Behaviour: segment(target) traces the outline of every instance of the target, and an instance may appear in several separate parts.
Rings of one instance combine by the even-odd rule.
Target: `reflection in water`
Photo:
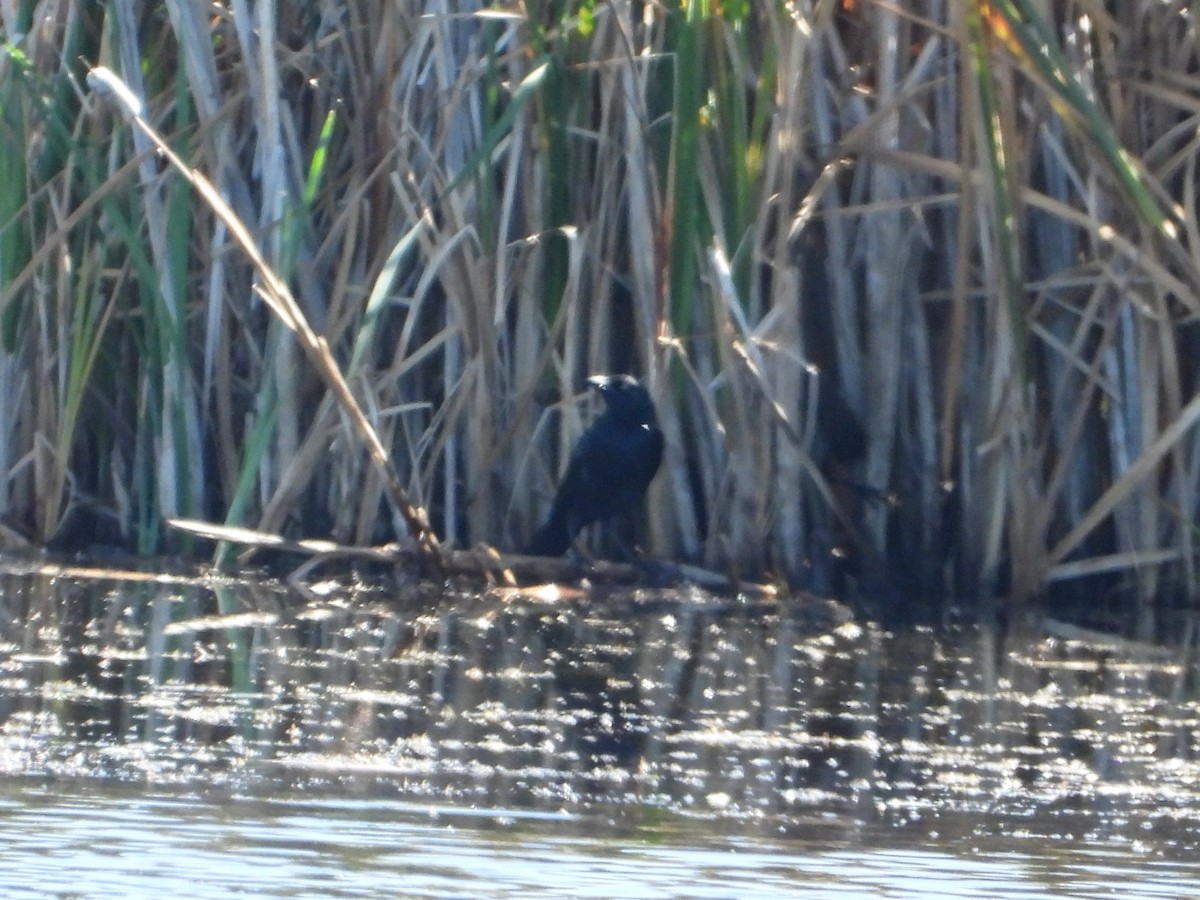
[[[455,596],[401,598],[347,589],[310,603],[262,586],[247,585],[220,602],[203,586],[159,589],[7,576],[0,583],[0,774],[107,778],[240,791],[292,789],[528,811],[591,811],[619,826],[630,815],[718,818],[727,830],[773,835],[796,834],[817,824],[826,835],[852,835],[866,826],[900,826],[908,831],[977,840],[994,834],[1117,842],[1128,848],[1184,850],[1197,844],[1199,797],[1197,666],[1193,652],[1115,643],[1101,646],[1036,630],[1001,635],[980,629],[891,634],[846,620],[833,605],[744,604],[687,593],[640,592],[554,606]]]

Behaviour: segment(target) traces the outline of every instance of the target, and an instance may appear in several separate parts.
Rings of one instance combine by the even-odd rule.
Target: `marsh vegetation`
[[[403,489],[449,546],[527,544],[588,414],[579,397],[585,375],[630,370],[651,386],[667,441],[663,471],[652,486],[643,542],[652,554],[828,593],[888,591],[929,601],[1049,593],[1130,609],[1194,603],[1200,442],[1195,439],[1200,257],[1196,206],[1197,35],[1194,9],[1176,3],[722,2],[543,0],[494,8],[472,3],[26,3],[4,6],[0,113],[0,516],[33,544],[114,543],[146,553],[188,547],[162,523],[176,515],[367,545],[412,529],[328,384],[264,297],[265,279],[203,196],[87,85],[89,67],[107,66],[140,98],[146,121],[226,199],[336,365],[386,450]]]

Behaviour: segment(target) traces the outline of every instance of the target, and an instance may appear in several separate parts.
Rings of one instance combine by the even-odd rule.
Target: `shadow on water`
[[[586,817],[592,830],[613,833],[663,822],[718,822],[720,832],[771,836],[855,834],[868,827],[922,835],[1111,841],[1133,848],[1194,849],[1200,832],[1200,703],[1195,648],[1084,640],[1038,625],[999,633],[972,627],[890,633],[851,621],[832,605],[744,604],[693,593],[636,591],[551,606],[462,596],[393,596],[364,588],[331,585],[321,600],[303,600],[275,585],[241,584],[220,604],[207,585],[150,586],[11,575],[0,578],[0,775],[40,780],[94,779],[257,796],[354,797]]]

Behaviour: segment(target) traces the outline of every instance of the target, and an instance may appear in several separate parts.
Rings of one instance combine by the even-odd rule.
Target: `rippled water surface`
[[[0,879],[5,896],[274,896],[909,897],[1200,897],[1200,681],[1189,620],[1171,630],[1172,644],[1154,645],[1111,639],[1032,616],[1001,631],[970,628],[890,632],[851,620],[835,604],[722,601],[691,592],[636,592],[554,602],[414,591],[403,596],[330,584],[304,597],[270,584],[166,584],[9,574],[0,577]]]
[[[854,840],[836,827],[833,837],[780,838],[721,836],[717,823],[659,823],[616,829],[565,813],[541,816],[525,811],[481,811],[415,806],[399,801],[217,798],[114,786],[10,786],[0,797],[6,842],[0,853],[7,896],[356,897],[389,896],[448,897],[758,897],[1021,898],[1067,896],[1195,897],[1200,889],[1194,866],[1112,848],[990,842],[941,846],[864,827]]]

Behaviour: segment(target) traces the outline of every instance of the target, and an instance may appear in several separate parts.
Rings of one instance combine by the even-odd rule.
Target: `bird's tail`
[[[560,514],[558,509],[553,509],[549,518],[535,535],[529,546],[528,551],[529,555],[548,556],[560,556],[564,554],[570,545],[572,537],[566,521],[566,517]]]

